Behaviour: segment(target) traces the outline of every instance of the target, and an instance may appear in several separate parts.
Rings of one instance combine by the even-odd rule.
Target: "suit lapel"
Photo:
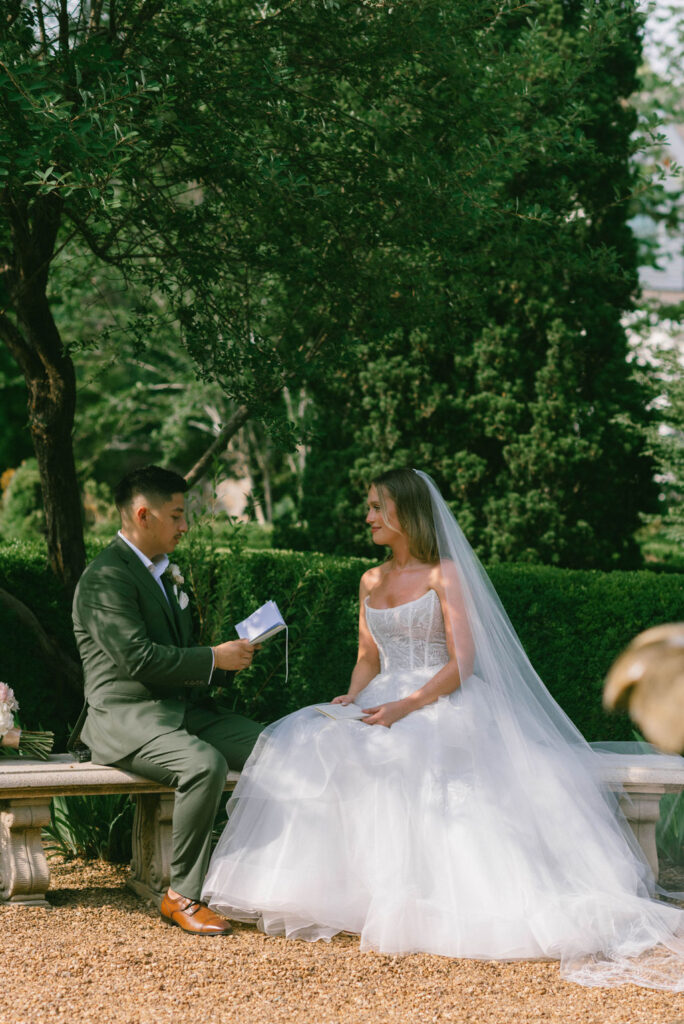
[[[169,594],[169,598],[167,602],[158,584],[137,555],[121,538],[117,536],[115,543],[121,557],[126,563],[145,593],[159,605],[163,611],[177,641],[181,640],[179,626],[171,604],[175,601],[173,593]]]
[[[174,623],[179,639],[184,643],[184,638],[182,625],[183,613],[182,613],[176,596],[173,589],[173,584],[167,576],[163,576],[161,580],[168,598],[169,606],[172,612]]]
[[[183,646],[191,646],[191,641],[193,628],[192,623],[192,617],[188,605],[183,611],[177,605],[177,615],[181,639]]]
[[[178,599],[174,593],[172,581],[166,575],[163,580],[173,611],[180,639],[183,646],[189,646],[192,634],[192,620],[191,613],[187,604],[185,609],[181,609]],[[179,587],[179,594],[182,588]]]

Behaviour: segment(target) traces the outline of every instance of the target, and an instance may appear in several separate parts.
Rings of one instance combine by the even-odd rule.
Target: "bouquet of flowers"
[[[55,735],[51,732],[39,731],[27,731],[14,726],[14,712],[19,710],[19,705],[12,689],[6,683],[0,682],[0,752],[5,753],[16,751],[23,756],[45,760],[52,749]]]

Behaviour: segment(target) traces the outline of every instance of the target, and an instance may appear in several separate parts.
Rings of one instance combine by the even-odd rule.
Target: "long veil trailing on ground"
[[[429,488],[447,596],[447,606],[461,674],[464,701],[470,687],[484,687],[490,715],[483,741],[490,756],[500,757],[505,765],[506,788],[500,795],[509,817],[519,809],[523,848],[533,852],[540,890],[548,901],[558,891],[559,941],[554,953],[560,958],[563,976],[587,986],[632,983],[684,992],[684,911],[653,899],[654,879],[641,850],[621,812],[616,795],[602,782],[602,755],[593,750],[547,690],[531,664],[488,577],[432,479],[422,471],[415,471]],[[601,863],[608,869],[598,877]],[[553,949],[554,937],[546,945]]]

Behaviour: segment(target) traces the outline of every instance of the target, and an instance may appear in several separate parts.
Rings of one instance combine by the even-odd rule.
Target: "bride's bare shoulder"
[[[383,565],[373,567],[365,572],[362,576],[360,582],[360,592],[362,597],[367,596],[380,582],[382,578],[384,569]]]
[[[447,588],[453,591],[460,592],[461,587],[459,574],[456,565],[450,560],[444,559],[432,566],[430,574],[430,585],[441,597]]]

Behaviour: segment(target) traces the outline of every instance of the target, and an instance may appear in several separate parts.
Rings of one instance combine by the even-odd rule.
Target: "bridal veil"
[[[552,892],[558,875],[558,914],[568,919],[557,952],[564,977],[585,985],[632,983],[684,992],[684,911],[654,898],[655,882],[642,852],[620,810],[617,795],[602,782],[602,755],[591,747],[550,694],[530,662],[489,579],[432,479],[424,472],[415,470],[429,490],[464,696],[471,687],[486,687],[490,737],[496,736],[496,748],[507,765],[506,788],[498,794],[509,818],[519,803],[520,819],[534,848],[540,889]],[[562,815],[548,813],[555,792],[564,806]],[[599,878],[596,864],[605,863],[606,874]],[[568,852],[578,870],[567,870]]]

